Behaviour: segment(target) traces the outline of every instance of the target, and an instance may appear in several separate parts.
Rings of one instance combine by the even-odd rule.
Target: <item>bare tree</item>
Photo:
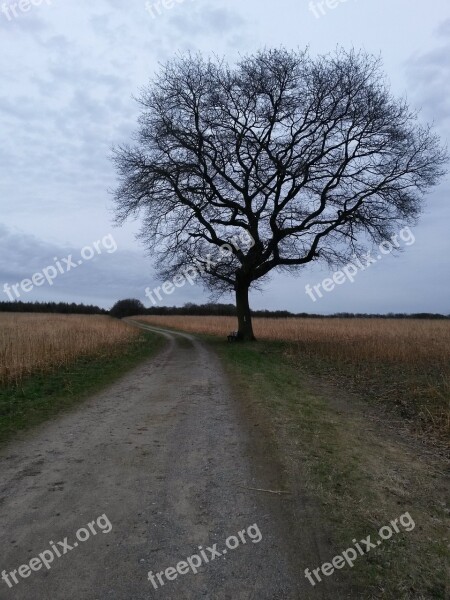
[[[164,66],[139,99],[142,109],[135,145],[117,147],[114,155],[121,181],[115,195],[119,223],[135,213],[143,213],[141,236],[148,248],[157,253],[162,273],[173,274],[225,246],[236,236],[244,234],[255,242],[244,249],[235,243],[203,274],[205,285],[218,292],[235,289],[240,339],[254,340],[248,296],[250,289],[276,269],[296,269],[320,258],[332,264],[345,260],[368,244],[390,237],[396,227],[416,221],[424,194],[443,176],[447,153],[429,127],[421,126],[404,101],[392,97],[376,59],[363,53],[341,51],[313,59],[307,52],[280,50],[265,50],[244,58],[233,67],[218,59],[205,59],[198,55],[182,56]]]

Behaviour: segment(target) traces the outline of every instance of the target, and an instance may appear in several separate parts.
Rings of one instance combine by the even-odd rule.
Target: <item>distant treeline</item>
[[[271,311],[269,310],[252,310],[253,317],[268,318],[365,318],[416,319],[450,319],[450,315],[445,315],[434,313],[416,313],[412,314],[398,313],[376,314],[343,312],[329,315],[323,315],[303,312],[299,313],[294,313],[284,310]],[[151,315],[180,315],[203,316],[236,316],[236,307],[232,304],[202,304],[200,305],[189,303],[181,307],[157,307],[145,308],[142,314]]]
[[[210,303],[197,305],[189,302],[182,307],[158,307],[144,308],[143,314],[150,315],[179,315],[202,316],[236,316],[236,307],[232,304],[218,304]],[[305,315],[307,314],[296,315],[288,311],[282,310],[275,311],[261,310],[253,310],[252,315],[256,317],[277,318],[287,318],[299,316],[309,316],[313,317],[319,315]]]
[[[197,316],[236,316],[236,307],[232,304],[209,303],[203,304],[188,303],[181,307],[168,307],[164,306],[147,308],[138,300],[134,299],[118,301],[110,311],[92,305],[58,302],[0,302],[0,312],[54,313],[67,314],[108,314],[120,318],[124,316],[140,315],[156,315],[169,316],[174,315]],[[376,314],[343,312],[330,315],[323,315],[311,313],[294,313],[284,310],[271,311],[267,310],[255,310],[251,312],[254,317],[267,318],[352,318],[417,319],[450,319],[450,315],[446,315],[431,313],[416,313],[412,314],[398,313]]]
[[[164,306],[147,308],[139,301],[135,300],[125,300],[117,303],[116,307],[120,309],[129,309],[130,313],[148,315],[158,315],[169,316],[173,315],[200,316],[236,316],[236,307],[232,304],[224,304],[212,303],[200,304],[188,303],[181,307],[168,307]],[[284,310],[271,311],[267,310],[253,310],[251,314],[255,317],[266,318],[372,318],[409,319],[449,319],[450,315],[446,315],[430,313],[417,313],[413,314],[397,313],[380,314],[352,313],[346,312],[329,315],[323,315],[303,312],[299,313],[294,313]],[[111,312],[116,317],[114,307]]]
[[[61,302],[57,303],[53,302],[19,302],[0,302],[0,312],[15,312],[38,313],[50,313],[73,314],[108,314],[107,310],[102,309],[97,306],[72,303],[67,303]]]

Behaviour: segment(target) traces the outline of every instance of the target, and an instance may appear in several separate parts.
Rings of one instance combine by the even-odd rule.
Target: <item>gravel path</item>
[[[16,573],[17,583],[8,575],[12,587],[0,579],[0,598],[36,600],[142,600],[151,598],[170,599],[275,599],[322,598],[321,586],[311,587],[302,574],[305,567],[315,568],[322,562],[311,524],[306,521],[295,526],[305,529],[305,544],[295,544],[288,516],[293,498],[248,488],[278,489],[279,469],[257,449],[255,423],[245,423],[217,358],[203,343],[189,335],[164,332],[168,344],[157,357],[143,364],[106,390],[14,442],[1,452],[0,527],[2,544],[1,569],[10,573],[47,550],[55,555],[50,570],[33,562],[36,571],[24,568],[25,579]],[[179,574],[173,569],[162,575],[163,586],[156,575],[195,554],[201,556],[200,545],[209,561],[196,573]],[[237,536],[240,545],[234,549],[224,545],[228,536]],[[148,578],[148,571],[154,572],[156,589]],[[51,548],[50,541],[57,545],[61,558]],[[79,537],[90,537],[83,542],[74,535],[82,527]],[[220,555],[209,549],[215,546]]]

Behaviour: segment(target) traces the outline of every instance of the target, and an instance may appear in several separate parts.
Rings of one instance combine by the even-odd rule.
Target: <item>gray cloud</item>
[[[17,36],[21,34],[26,35],[30,35],[38,39],[37,35],[49,29],[45,20],[38,15],[38,11],[31,7],[31,12],[24,13],[18,10],[18,2],[11,2],[7,3],[3,2],[0,6],[0,34],[3,36]],[[15,12],[11,7],[15,6]]]
[[[175,14],[171,15],[170,22],[176,29],[184,34],[188,33],[190,36],[226,34],[230,34],[242,29],[245,24],[245,20],[238,14],[228,8],[220,7],[212,8],[204,4],[197,6],[187,1],[183,11],[179,10]]]
[[[115,247],[107,241],[106,248],[100,246],[102,253],[63,273],[59,273],[51,286],[47,282],[42,286],[36,288],[31,292],[25,293],[19,288],[20,300],[25,301],[43,300],[53,296],[64,301],[70,301],[74,297],[100,302],[104,306],[109,306],[122,297],[137,296],[143,298],[144,287],[153,279],[149,262],[140,253],[118,248],[116,252],[107,252]],[[8,295],[2,290],[5,283],[11,286],[31,277],[36,273],[41,273],[47,267],[56,265],[55,258],[66,268],[63,260],[71,255],[75,264],[79,261],[82,248],[49,243],[32,235],[10,229],[0,225],[0,300],[8,300]],[[97,237],[101,241],[106,236],[104,235]],[[90,247],[97,240],[93,239]]]
[[[432,119],[442,127],[446,128],[447,135],[450,129],[450,19],[446,19],[437,29],[437,46],[427,52],[414,54],[406,63],[407,73],[411,97],[421,106],[427,119]]]

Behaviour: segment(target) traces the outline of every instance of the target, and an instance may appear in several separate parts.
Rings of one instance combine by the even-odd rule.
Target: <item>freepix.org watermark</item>
[[[196,0],[158,0],[154,2],[147,1],[145,4],[145,9],[151,16],[154,20],[158,16],[162,15],[165,10],[171,10],[176,6],[182,4],[195,1]]]
[[[28,13],[34,7],[38,7],[44,4],[45,5],[50,6],[54,0],[20,0],[18,1],[12,1],[8,3],[4,2],[0,5],[0,11],[8,21],[12,21],[14,18],[18,18],[22,14]]]
[[[394,249],[399,249],[403,242],[405,246],[409,246],[415,243],[415,238],[409,227],[405,227],[399,233],[394,235],[388,240],[384,240],[378,247],[378,252],[377,256],[372,256],[372,252],[368,252],[360,257],[354,257],[354,261],[348,264],[340,270],[335,272],[331,278],[325,278],[322,282],[312,286],[308,284],[305,287],[305,292],[311,299],[314,303],[319,298],[323,298],[323,292],[329,293],[334,290],[337,285],[342,285],[348,281],[353,283],[359,271],[364,271],[381,260],[384,256],[392,253]]]
[[[232,256],[234,247],[235,250],[247,251],[256,244],[254,239],[248,232],[244,231],[239,235],[234,236],[229,243],[220,247],[216,256],[209,254],[205,257],[199,257],[192,262],[194,263],[178,273],[170,280],[165,281],[162,285],[152,289],[148,287],[145,290],[145,296],[151,301],[154,306],[163,300],[162,294],[167,295],[173,294],[177,288],[183,288],[188,282],[192,287],[198,278],[208,273],[222,261]]]
[[[311,0],[308,6],[309,10],[310,10],[318,20],[321,16],[325,16],[329,10],[333,10],[341,4],[346,3],[350,0],[319,0],[315,1]]]
[[[109,254],[114,253],[117,249],[117,245],[111,233],[96,241],[91,245],[83,247],[80,252],[80,258],[74,259],[72,254],[65,258],[60,259],[57,257],[54,258],[54,264],[50,265],[35,273],[29,278],[24,279],[20,282],[12,285],[5,283],[3,286],[3,291],[8,297],[10,301],[14,301],[20,298],[21,293],[29,293],[36,287],[40,287],[46,283],[51,286],[57,277],[77,268],[85,262],[90,260],[97,256],[101,255],[104,249]]]
[[[218,558],[225,556],[229,550],[234,550],[240,546],[246,544],[248,540],[254,544],[258,543],[262,540],[262,535],[257,524],[253,524],[245,529],[239,531],[237,535],[228,537],[225,542],[225,547],[220,552],[217,548],[218,544],[214,544],[204,550],[202,546],[198,546],[198,553],[192,555],[177,564],[176,567],[169,567],[155,574],[151,570],[148,574],[148,578],[151,582],[155,590],[165,585],[166,581],[173,581],[180,575],[184,575],[190,573],[196,574],[202,565],[207,564]]]
[[[47,549],[40,553],[37,557],[33,558],[27,563],[20,566],[19,568],[9,572],[3,569],[1,577],[8,587],[11,588],[19,583],[19,577],[26,580],[32,573],[41,570],[44,566],[48,571],[56,558],[60,558],[79,546],[79,542],[84,543],[92,536],[96,536],[99,531],[105,534],[109,533],[112,529],[112,525],[107,516],[103,514],[95,520],[87,524],[87,526],[79,529],[75,534],[76,540],[70,545],[66,536],[63,541],[59,541],[55,544],[52,540],[48,543],[52,550]]]
[[[353,567],[356,559],[381,545],[383,541],[388,540],[393,536],[394,532],[398,534],[401,532],[398,523],[403,527],[404,531],[411,532],[415,527],[415,523],[409,513],[410,512],[406,512],[396,519],[391,521],[389,525],[384,526],[378,531],[379,539],[372,542],[370,535],[358,542],[355,538],[352,540],[354,547],[348,548],[340,554],[334,557],[330,562],[326,562],[311,572],[309,568],[305,569],[305,576],[313,587],[318,582],[322,581],[321,575],[328,577],[334,573],[335,569],[343,569],[346,565]]]

